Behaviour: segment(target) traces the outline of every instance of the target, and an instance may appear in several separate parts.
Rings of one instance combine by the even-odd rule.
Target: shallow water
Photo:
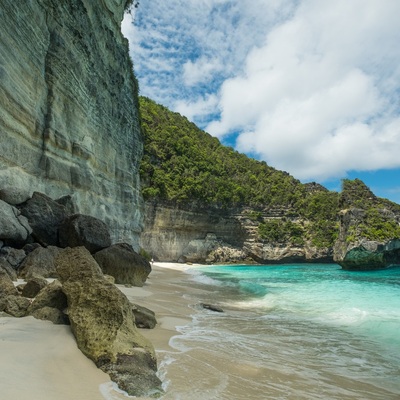
[[[336,265],[302,265],[277,266],[235,266],[205,267],[190,270],[195,290],[187,297],[193,306],[193,322],[178,329],[180,333],[169,341],[175,351],[165,355],[160,366],[167,392],[163,399],[348,399],[400,399],[400,269],[359,273],[343,271]],[[221,314],[197,307],[198,302],[209,302],[220,306],[226,311]]]

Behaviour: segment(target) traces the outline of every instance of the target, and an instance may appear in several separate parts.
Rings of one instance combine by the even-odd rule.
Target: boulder
[[[20,212],[14,207],[1,200],[0,201],[0,239],[17,243],[21,243],[25,242],[28,236],[32,231],[30,227],[26,218],[20,215]]]
[[[18,274],[21,278],[28,279],[37,276],[44,278],[56,278],[58,277],[54,262],[56,256],[61,250],[60,248],[52,246],[46,247],[48,248],[39,247],[34,250],[28,254],[18,270]]]
[[[104,273],[113,276],[117,284],[128,284],[142,287],[151,271],[151,265],[146,259],[134,251],[130,245],[125,243],[118,243],[96,253],[94,257]]]
[[[57,246],[58,244],[58,229],[62,221],[66,218],[67,214],[64,206],[58,203],[42,193],[34,192],[32,198],[20,206],[21,214],[26,217],[32,229],[32,235],[38,243],[44,246],[52,245]]]
[[[24,259],[25,259],[26,255],[25,251],[22,249],[16,249],[11,247],[5,246],[0,251],[0,257],[4,258],[16,271],[20,265]]]
[[[39,277],[32,277],[34,278],[30,278],[24,286],[22,290],[21,294],[23,297],[32,298],[36,297],[38,294],[48,283],[46,279]]]
[[[18,280],[17,279],[17,275],[16,271],[5,259],[1,258],[0,259],[0,270],[2,270],[6,272],[11,280],[14,281]]]
[[[17,205],[26,202],[30,197],[30,193],[28,190],[15,187],[6,187],[0,190],[0,200],[2,200],[7,203],[11,205]]]
[[[111,245],[110,233],[106,224],[102,221],[91,216],[79,214],[74,214],[65,219],[60,226],[59,235],[60,243],[61,247],[70,247],[85,246],[92,254]]]
[[[116,286],[108,282],[104,277],[98,265],[87,249],[83,247],[77,247],[64,249],[56,258],[56,265],[68,302],[68,313],[71,324],[71,328],[75,336],[78,346],[85,355],[94,361],[97,366],[110,375],[111,379],[116,382],[121,389],[126,391],[129,395],[136,396],[156,395],[162,392],[161,383],[156,374],[157,367],[154,349],[150,342],[140,334],[135,326],[131,307],[127,298]]]
[[[37,295],[32,302],[28,310],[29,314],[32,314],[36,311],[42,308],[48,307],[57,309],[63,311],[68,307],[67,298],[64,292],[63,292],[61,283],[56,280],[44,287]]]
[[[10,295],[5,298],[5,306],[4,311],[10,315],[11,315],[15,317],[23,317],[27,315],[27,311],[30,304],[30,302],[27,298],[15,295]]]
[[[37,319],[46,320],[50,321],[54,324],[67,325],[69,325],[69,320],[68,316],[61,311],[59,309],[46,306],[44,307],[36,310],[31,313],[32,316]]]
[[[18,292],[13,283],[7,271],[2,268],[0,268],[0,297],[5,297],[9,295],[18,295]]]
[[[386,243],[382,243],[371,241],[365,241],[360,245],[352,248],[346,252],[344,258],[335,261],[345,270],[355,270],[359,271],[366,270],[375,270],[387,268],[391,266],[400,266],[400,239],[393,239]]]
[[[155,313],[151,310],[145,307],[132,303],[131,302],[132,309],[135,319],[135,325],[139,328],[152,329],[156,326],[157,322],[156,318],[155,317]]]

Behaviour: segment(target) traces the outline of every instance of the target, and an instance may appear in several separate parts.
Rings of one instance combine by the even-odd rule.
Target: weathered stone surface
[[[6,272],[9,277],[12,281],[16,281],[17,279],[17,275],[16,271],[5,259],[1,258],[0,259],[0,269]]]
[[[145,208],[145,225],[140,244],[154,259],[164,261],[202,263],[255,263],[310,262],[333,262],[332,248],[317,248],[305,240],[303,245],[297,245],[293,243],[269,243],[261,239],[258,234],[258,226],[261,221],[253,221],[248,218],[253,210],[249,208],[227,210],[223,211],[210,208],[197,210],[181,209],[167,204],[147,202]],[[266,207],[262,212],[256,211],[262,215],[262,220],[285,218],[290,215],[291,209],[275,209]]]
[[[61,223],[59,230],[59,239],[61,247],[72,247],[83,246],[89,250],[92,254],[111,245],[110,233],[106,224],[98,219],[87,215],[76,214],[68,217]]]
[[[56,280],[44,287],[37,295],[32,302],[28,310],[29,313],[33,315],[35,311],[45,307],[55,308],[61,311],[63,311],[68,307],[67,298],[64,292],[63,292],[61,283]]]
[[[365,241],[359,246],[354,247],[345,253],[345,257],[337,262],[343,267],[341,268],[348,270],[370,270],[383,269],[392,266],[400,266],[400,239],[396,239],[387,242],[385,245],[378,242]]]
[[[0,297],[4,297],[10,295],[17,295],[18,293],[8,273],[2,268],[0,268]]]
[[[119,289],[104,278],[99,266],[87,250],[82,247],[64,249],[57,258],[56,262],[61,281],[68,300],[68,313],[71,324],[71,328],[76,338],[78,346],[84,354],[95,362],[97,366],[107,373],[122,389],[135,396],[146,395],[153,393],[161,393],[160,382],[155,374],[157,366],[153,346],[136,329],[132,312],[128,299]]]
[[[1,42],[0,128],[2,143],[0,150],[0,188],[11,187],[16,189],[33,188],[55,199],[65,195],[72,195],[80,213],[92,215],[106,222],[110,229],[114,241],[121,240],[136,244],[141,227],[141,199],[139,186],[138,169],[143,148],[139,124],[136,89],[137,84],[133,74],[128,45],[120,30],[126,0],[91,1],[87,0],[34,0],[27,2],[2,0],[0,19],[2,29]]]
[[[0,191],[0,200],[2,200],[7,203],[11,205],[17,205],[22,203],[26,201],[30,198],[30,193],[27,189],[21,188],[10,187],[6,188],[2,188]]]
[[[36,310],[31,313],[32,316],[37,319],[46,320],[50,321],[54,324],[67,325],[69,325],[69,320],[68,316],[63,313],[63,312],[56,308],[46,306],[44,307]]]
[[[4,311],[9,314],[15,317],[23,317],[27,315],[27,311],[30,304],[30,301],[26,298],[19,296],[14,295],[10,295],[6,297],[5,302],[5,306]]]
[[[227,243],[234,247],[242,247],[245,239],[246,233],[241,224],[235,217],[235,210],[230,214],[208,210],[186,210],[163,204],[156,204],[148,202],[145,207],[144,229],[140,239],[140,245],[156,260],[177,262],[178,260],[196,262],[204,262],[209,252],[215,250],[219,242]],[[216,236],[216,240],[207,240],[208,234]]]
[[[45,278],[57,278],[58,276],[55,265],[55,258],[61,250],[60,248],[54,246],[50,246],[45,248],[39,247],[34,250],[26,256],[20,267],[18,271],[18,275],[22,278],[27,279],[37,276]]]
[[[67,216],[65,208],[61,205],[42,193],[34,192],[32,198],[20,207],[22,213],[27,219],[33,231],[32,234],[36,241],[45,246],[51,245],[58,246],[58,230],[61,223]]]
[[[4,240],[19,243],[23,243],[27,238],[30,232],[30,229],[25,218],[21,216],[19,211],[14,207],[1,200],[0,201],[0,238]]]
[[[18,269],[21,264],[27,255],[23,249],[16,249],[8,246],[4,246],[0,251],[0,258],[2,258],[6,260],[14,269]]]
[[[24,286],[21,295],[28,298],[33,298],[37,296],[37,295],[48,283],[46,279],[38,277],[32,277],[34,278],[30,278]]]
[[[157,325],[157,321],[155,315],[155,313],[151,310],[145,307],[141,306],[140,305],[131,303],[132,309],[135,319],[135,325],[140,328],[151,329],[152,329]]]
[[[104,273],[113,276],[117,284],[130,284],[134,286],[143,286],[143,285],[151,271],[150,263],[143,257],[136,253],[131,246],[125,243],[120,243],[109,247],[96,253],[94,257]]]

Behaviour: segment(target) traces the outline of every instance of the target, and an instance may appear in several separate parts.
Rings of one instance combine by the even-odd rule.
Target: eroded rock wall
[[[0,10],[2,33],[0,39],[0,141],[0,188],[13,187],[25,190],[43,192],[53,198],[71,194],[81,213],[92,215],[106,222],[110,229],[113,241],[127,241],[137,247],[141,224],[142,202],[139,190],[138,168],[142,153],[142,140],[139,126],[136,85],[126,39],[122,36],[120,28],[126,0],[26,0],[22,1],[2,0]]]
[[[234,247],[242,248],[245,237],[245,233],[240,223],[234,216],[209,210],[186,210],[172,206],[147,202],[145,206],[144,230],[141,236],[140,244],[151,256],[158,260],[165,261],[179,261],[204,262],[210,252],[225,242]]]
[[[259,222],[249,219],[252,209],[246,208],[221,212],[211,209],[198,209],[190,210],[159,203],[146,202],[145,208],[144,231],[141,237],[140,244],[155,260],[175,262],[224,263],[263,263],[268,264],[290,262],[332,262],[332,248],[317,248],[307,241],[300,246],[289,243],[270,243],[260,238],[258,232]],[[286,210],[267,210],[263,214],[265,220],[273,218],[284,218]]]

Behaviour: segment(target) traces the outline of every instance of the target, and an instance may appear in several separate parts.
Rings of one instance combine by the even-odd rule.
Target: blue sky
[[[400,203],[400,158],[399,154],[400,130],[400,47],[399,0],[185,0],[141,0],[139,7],[124,19],[121,29],[129,40],[135,70],[140,86],[140,93],[180,113],[226,144],[274,167],[288,172],[303,182],[316,181],[333,190],[340,190],[341,178],[360,178],[378,195]]]

